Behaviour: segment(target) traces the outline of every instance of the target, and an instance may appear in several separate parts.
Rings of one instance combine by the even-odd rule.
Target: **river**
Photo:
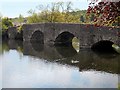
[[[2,48],[0,50],[0,61],[3,65],[0,64],[1,67],[2,65],[2,72],[0,72],[2,75],[2,83],[2,88],[117,88],[118,86],[118,75],[120,74],[119,67],[118,62],[119,64],[120,55],[113,53],[105,53],[103,54],[94,52],[88,49],[84,50],[85,49],[76,50],[72,47],[64,47],[45,45],[37,43],[31,43],[19,41],[15,41],[13,40],[11,41],[7,41],[0,44]],[[0,80],[1,82],[1,77]]]

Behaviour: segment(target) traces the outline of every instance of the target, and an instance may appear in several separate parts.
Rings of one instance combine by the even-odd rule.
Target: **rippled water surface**
[[[8,42],[3,42],[1,45],[2,47],[0,55],[0,62],[2,62],[2,87],[5,88],[47,88],[45,87],[52,88],[62,88],[60,87],[67,88],[117,88],[118,86],[118,74],[120,73],[118,69],[118,65],[120,57],[120,55],[114,54],[104,54],[96,53],[90,50],[77,50],[77,51],[72,47],[65,47],[53,46],[45,45],[37,43],[32,43],[16,41],[6,41]],[[1,82],[1,77],[0,80]]]

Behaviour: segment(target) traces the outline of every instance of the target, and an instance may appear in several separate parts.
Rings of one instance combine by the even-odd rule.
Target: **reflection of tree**
[[[22,41],[16,40],[9,40],[7,41],[3,41],[2,44],[2,48],[1,46],[2,50],[2,53],[7,52],[11,49],[16,49],[18,52],[23,53],[23,45]]]
[[[1,45],[1,51],[0,52],[5,53],[3,52],[8,52],[9,51],[8,42],[9,41],[2,41],[2,45],[1,43],[2,47]]]

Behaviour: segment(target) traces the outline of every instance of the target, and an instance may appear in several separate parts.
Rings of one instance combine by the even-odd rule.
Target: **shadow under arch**
[[[66,31],[64,32],[63,32],[57,36],[57,38],[55,40],[55,45],[69,46],[73,45],[72,44],[72,40],[75,36],[71,33]]]
[[[44,36],[43,32],[42,32],[38,30],[36,31],[32,34],[32,35],[30,39],[31,42],[35,42],[33,41],[38,42],[40,42],[38,43],[44,44]]]
[[[57,51],[61,56],[65,58],[70,57],[72,57],[76,55],[77,53],[77,51],[71,46],[66,47],[64,46],[55,46],[55,47]]]
[[[91,49],[95,52],[102,53],[112,53],[116,51],[112,48],[112,45],[115,44],[111,41],[107,40],[102,40],[92,45]]]
[[[43,51],[44,47],[44,36],[43,32],[42,32],[38,30],[39,31],[35,31],[32,35],[31,40],[30,38],[30,42],[32,46],[35,51],[39,52]]]
[[[77,54],[77,52],[75,48],[74,46],[73,48],[73,38],[75,38],[75,37],[72,33],[65,31],[61,33],[60,33],[55,40],[55,47],[58,52],[61,56],[65,58],[68,57],[72,57]],[[76,39],[77,39],[77,38],[76,37]]]

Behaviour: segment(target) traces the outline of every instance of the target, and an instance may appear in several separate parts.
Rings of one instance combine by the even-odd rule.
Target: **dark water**
[[[120,72],[119,69],[120,55],[118,55],[114,53],[110,54],[111,53],[107,54],[96,53],[90,50],[77,50],[77,51],[72,47],[65,47],[53,46],[45,45],[37,43],[32,43],[16,41],[12,40],[13,41],[3,42],[1,45],[2,48],[0,48],[1,52],[0,53],[0,62],[3,62],[2,63],[2,87],[5,88],[62,88],[112,88],[117,88],[118,86],[118,76]],[[1,82],[1,77],[0,80]],[[1,63],[0,64],[1,67]]]

